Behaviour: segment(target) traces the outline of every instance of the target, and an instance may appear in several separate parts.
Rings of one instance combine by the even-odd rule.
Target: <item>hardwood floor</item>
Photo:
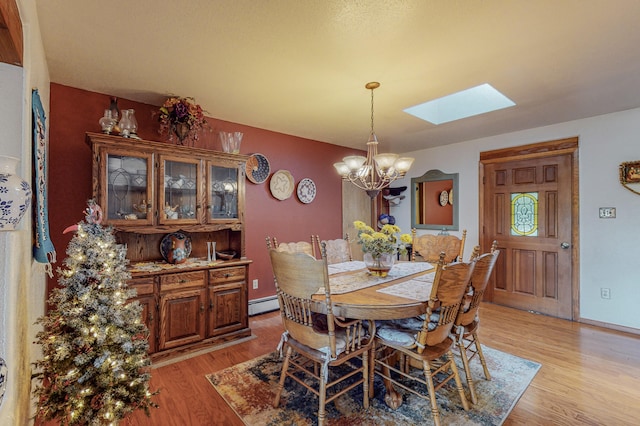
[[[482,304],[480,337],[485,345],[541,363],[542,367],[504,424],[512,425],[637,425],[640,412],[640,337],[633,335],[530,313],[490,304]],[[152,370],[152,388],[162,391],[155,399],[161,408],[153,410],[150,419],[141,412],[137,412],[120,424],[129,425],[177,426],[194,425],[243,425],[205,378],[207,374],[250,359],[274,350],[279,341],[282,330],[279,311],[251,317],[251,327],[256,339]]]

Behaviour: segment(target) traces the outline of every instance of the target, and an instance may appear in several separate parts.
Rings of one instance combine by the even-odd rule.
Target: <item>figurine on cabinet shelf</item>
[[[173,207],[168,203],[165,203],[164,210],[165,217],[168,219],[176,219],[178,218],[178,214],[177,210],[179,206],[177,205]]]
[[[140,204],[133,204],[133,207],[136,212],[143,213],[147,213],[148,209],[146,200],[142,200]]]

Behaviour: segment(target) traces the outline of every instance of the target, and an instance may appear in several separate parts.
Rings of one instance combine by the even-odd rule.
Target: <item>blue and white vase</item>
[[[32,193],[30,185],[15,173],[19,159],[12,157],[4,156],[0,156],[0,231],[10,231],[15,230],[21,219],[28,210],[31,203],[31,197]]]
[[[7,379],[8,369],[6,364],[3,358],[0,358],[0,405],[2,405],[3,398],[7,387]]]

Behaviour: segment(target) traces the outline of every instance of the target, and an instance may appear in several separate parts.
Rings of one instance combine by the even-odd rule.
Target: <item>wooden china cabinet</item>
[[[153,360],[163,359],[251,335],[248,325],[248,267],[251,262],[245,258],[244,205],[245,164],[247,156],[143,140],[131,139],[96,133],[87,133],[87,141],[93,152],[93,195],[103,211],[103,225],[113,226],[118,243],[127,244],[127,256],[132,277],[128,285],[137,290],[136,298],[143,307],[143,318],[150,331],[149,345]],[[164,261],[161,250],[165,236],[178,232],[188,235],[192,251],[187,262],[173,265]],[[207,242],[215,242],[216,250],[233,258],[208,262]]]

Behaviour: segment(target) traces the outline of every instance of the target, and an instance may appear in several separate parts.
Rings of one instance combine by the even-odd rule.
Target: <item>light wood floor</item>
[[[485,345],[541,363],[542,367],[507,419],[504,425],[640,425],[640,337],[632,335],[484,303],[481,309],[481,339]],[[205,378],[205,374],[210,373],[273,351],[278,344],[282,328],[278,311],[251,317],[251,328],[257,339],[152,370],[152,388],[161,390],[156,400],[161,408],[153,410],[150,419],[139,411],[121,424],[128,425],[180,425],[243,425]]]

